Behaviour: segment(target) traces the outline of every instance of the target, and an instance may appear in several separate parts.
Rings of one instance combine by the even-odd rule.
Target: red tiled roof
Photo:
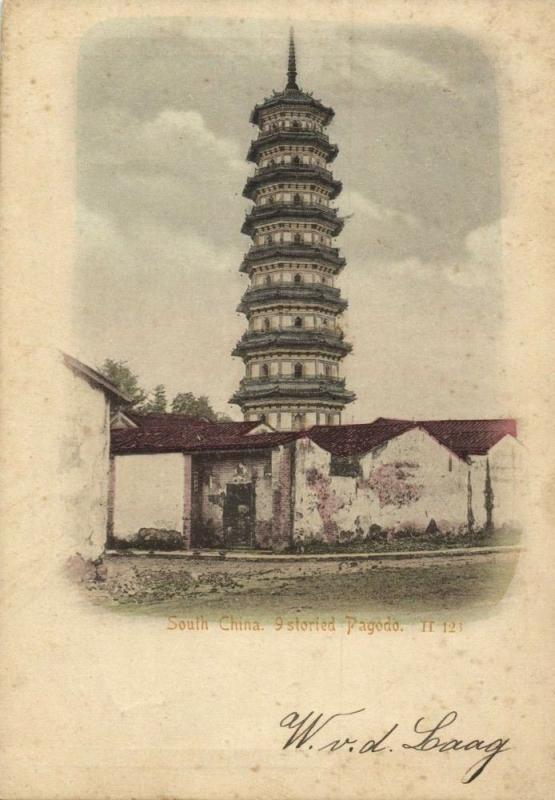
[[[138,427],[134,428],[116,428],[111,431],[111,449],[114,454],[196,451],[217,450],[241,450],[273,447],[293,440],[300,434],[296,433],[265,433],[248,435],[250,431],[259,426],[260,422],[233,422],[217,423],[187,415],[167,414],[129,415]]]
[[[517,433],[516,421],[512,419],[487,419],[485,420],[448,420],[424,421],[419,423],[430,435],[463,458],[470,455],[486,455],[491,448],[507,435],[516,437]]]
[[[337,456],[362,455],[413,428],[421,428],[427,431],[430,435],[460,458],[465,458],[470,455],[484,455],[507,434],[516,437],[516,421],[512,419],[411,421],[385,418],[378,418],[373,423],[354,425],[332,426],[316,426],[308,432],[309,437],[324,449]]]
[[[311,440],[334,455],[338,456],[361,455],[370,451],[413,427],[416,423],[405,421],[379,419],[371,423],[334,426],[316,426],[310,429],[308,433]]]
[[[268,448],[291,442],[306,435],[319,446],[336,456],[363,455],[414,428],[421,428],[461,459],[471,455],[484,455],[507,434],[516,437],[516,423],[513,419],[416,421],[380,418],[371,423],[329,426],[315,426],[306,431],[250,434],[260,422],[235,422],[217,423],[183,414],[127,414],[137,424],[137,428],[115,428],[111,433],[113,454],[224,450],[242,450]]]

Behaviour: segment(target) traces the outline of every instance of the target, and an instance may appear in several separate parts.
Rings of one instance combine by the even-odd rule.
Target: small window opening
[[[299,430],[303,428],[304,422],[304,414],[298,413],[294,415],[293,420],[293,426],[295,430]]]

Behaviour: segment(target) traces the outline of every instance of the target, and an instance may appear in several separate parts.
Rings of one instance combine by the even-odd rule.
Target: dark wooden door
[[[223,523],[226,546],[230,548],[249,548],[254,546],[254,491],[252,483],[228,483],[226,489],[223,513]]]

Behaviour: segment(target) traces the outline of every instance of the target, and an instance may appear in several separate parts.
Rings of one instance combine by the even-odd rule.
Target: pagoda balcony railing
[[[299,284],[280,282],[276,282],[270,285],[265,285],[249,288],[243,296],[237,310],[244,313],[252,305],[256,305],[260,303],[279,303],[287,300],[294,301],[330,304],[337,309],[344,310],[348,307],[347,300],[340,297],[340,289],[319,283],[311,283]]]
[[[252,161],[256,161],[256,153],[260,147],[274,143],[282,143],[291,142],[294,144],[308,142],[319,144],[327,153],[329,161],[333,160],[338,153],[338,149],[336,145],[329,142],[328,136],[320,132],[311,130],[295,129],[291,129],[266,132],[259,135],[257,139],[251,141],[247,156],[247,160]]]
[[[327,148],[335,148],[336,146],[329,143],[329,138],[325,133],[318,131],[299,128],[290,128],[261,132],[257,138],[250,143],[251,148],[261,144],[265,144],[272,141],[274,138],[278,140],[292,138],[302,140],[316,140],[321,143]]]
[[[344,336],[343,330],[337,326],[333,328],[324,327],[312,328],[291,325],[289,326],[283,326],[279,328],[271,328],[268,330],[246,330],[242,338],[255,337],[268,334],[293,333],[303,336],[308,335],[321,335],[343,340]]]
[[[276,163],[265,166],[256,167],[254,173],[255,176],[263,176],[274,171],[283,171],[281,170],[294,171],[300,173],[306,172],[309,173],[316,173],[331,181],[335,181],[333,173],[329,170],[314,164],[295,164],[290,162],[288,163]]]
[[[344,220],[338,216],[338,209],[320,204],[297,203],[280,201],[252,207],[245,215],[245,219],[241,231],[246,234],[251,234],[255,221],[278,220],[282,218],[297,218],[310,219],[315,217],[331,224],[333,228],[331,232],[332,236],[338,235],[344,226]]]
[[[336,302],[340,299],[340,289],[321,283],[304,283],[282,282],[275,281],[270,284],[250,287],[246,290],[243,296],[243,301],[252,301],[250,300],[262,301],[268,299],[279,298],[285,296],[297,299],[304,299],[309,295],[316,296]]]
[[[281,200],[258,205],[255,205],[245,213],[245,218],[248,219],[252,216],[263,216],[272,212],[278,212],[284,209],[287,214],[292,211],[298,212],[302,215],[314,213],[321,215],[324,211],[324,215],[334,221],[338,218],[338,209],[322,203],[312,203],[284,201]]]
[[[317,165],[286,163],[276,163],[262,167],[256,167],[254,175],[248,177],[242,196],[250,197],[257,187],[269,179],[282,180],[288,180],[321,181],[331,190],[330,199],[336,198],[342,190],[342,182],[334,178],[331,171]]]
[[[277,248],[284,249],[292,249],[300,251],[306,250],[308,254],[315,251],[319,251],[335,259],[344,260],[340,255],[339,248],[333,247],[318,243],[296,242],[280,242],[276,241],[268,244],[253,244],[247,253],[247,257],[263,255]]]
[[[346,353],[352,351],[352,345],[344,340],[344,332],[336,329],[334,331],[322,328],[317,329],[299,328],[292,326],[278,329],[259,331],[246,331],[236,345],[233,352],[234,355],[239,355],[246,350],[263,348],[280,347],[288,347],[295,351],[306,348],[315,349],[328,347],[334,350]]]
[[[320,384],[327,387],[334,387],[340,389],[345,388],[345,378],[328,377],[324,375],[312,376],[303,376],[297,377],[292,374],[287,375],[272,375],[268,377],[259,377],[255,378],[251,377],[243,378],[240,382],[240,388],[246,388],[264,386],[275,383],[285,383],[301,388],[305,383],[307,387],[312,387]]]
[[[287,396],[312,398],[325,397],[333,398],[343,404],[350,403],[356,399],[356,395],[345,388],[345,379],[331,379],[320,376],[296,378],[292,376],[276,376],[266,379],[243,379],[229,402],[241,404],[250,400],[266,397]]]
[[[267,244],[253,244],[244,257],[239,271],[248,273],[255,262],[270,258],[282,261],[301,259],[309,259],[315,261],[321,260],[333,265],[335,274],[339,273],[345,265],[346,261],[344,257],[340,255],[339,249],[318,243],[296,242],[275,242]]]

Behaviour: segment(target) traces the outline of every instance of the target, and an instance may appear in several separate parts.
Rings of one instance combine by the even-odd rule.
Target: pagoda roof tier
[[[334,274],[338,274],[344,267],[346,263],[345,258],[339,255],[339,249],[318,244],[285,242],[262,245],[253,245],[245,255],[239,271],[249,274],[255,266],[278,260],[293,260],[300,259],[320,263],[334,268]]]
[[[330,236],[337,236],[344,227],[344,220],[338,216],[337,209],[331,208],[321,205],[296,204],[280,202],[261,206],[254,206],[246,215],[241,232],[247,235],[252,235],[258,222],[281,221],[287,221],[300,219],[321,221],[330,225]]]
[[[255,140],[251,141],[247,157],[247,161],[257,162],[261,148],[276,144],[303,145],[310,144],[317,145],[326,153],[326,159],[328,163],[334,160],[338,153],[338,149],[336,145],[330,143],[326,135],[314,130],[292,129],[283,129],[262,134]]]
[[[247,355],[256,352],[278,349],[292,352],[307,351],[325,351],[344,356],[352,350],[352,345],[344,341],[343,333],[333,332],[329,330],[300,328],[291,327],[285,329],[269,331],[246,331],[233,350],[232,355],[237,356]]]
[[[330,199],[336,198],[342,190],[342,182],[335,179],[330,171],[314,165],[275,164],[277,165],[257,168],[254,175],[248,178],[242,196],[252,199],[255,192],[261,187],[276,181],[308,181],[321,184],[330,190]]]
[[[230,401],[235,404],[242,405],[250,401],[280,397],[298,400],[316,399],[334,401],[343,404],[353,402],[356,398],[355,394],[345,389],[345,380],[329,378],[323,376],[296,378],[292,376],[275,376],[270,378],[261,378],[257,379],[249,378],[243,379]]]
[[[247,314],[260,306],[272,305],[276,306],[286,302],[320,304],[336,312],[342,312],[347,308],[348,304],[347,300],[341,298],[339,289],[324,284],[316,283],[297,284],[287,283],[275,283],[270,286],[262,286],[250,288],[244,294],[236,311]]]
[[[274,91],[272,96],[264,99],[262,103],[255,105],[250,117],[250,122],[259,126],[261,112],[268,110],[279,110],[279,109],[299,111],[306,110],[314,111],[321,116],[323,124],[327,126],[334,116],[333,109],[324,105],[310,93],[299,89],[286,89],[281,92]]]

